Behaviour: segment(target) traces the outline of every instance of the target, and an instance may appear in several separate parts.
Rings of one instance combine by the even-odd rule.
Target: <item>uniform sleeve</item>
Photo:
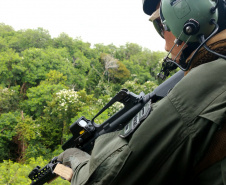
[[[81,164],[75,169],[71,184],[76,185],[82,185],[87,184],[85,185],[105,184],[109,184],[117,175],[129,156],[131,152],[127,141],[119,137],[118,138],[119,132],[114,132],[102,135],[95,141],[94,149],[93,149],[91,157],[89,161]]]

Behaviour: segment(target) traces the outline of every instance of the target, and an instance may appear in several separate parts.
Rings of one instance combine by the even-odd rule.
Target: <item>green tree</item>
[[[61,33],[58,37],[53,39],[53,46],[56,48],[66,48],[68,51],[71,57],[75,57],[76,59],[76,56],[74,56],[75,53],[80,51],[81,52],[83,53],[85,57],[91,59],[96,57],[96,52],[91,49],[90,48],[90,43],[86,43],[84,42],[79,38],[74,39],[67,34],[65,33]]]
[[[18,117],[21,115],[17,112],[13,113],[9,112],[10,113],[5,113],[0,115],[0,129],[1,133],[0,138],[0,161],[2,161],[5,159],[9,159],[16,160],[18,156],[17,151],[17,145],[13,142],[13,138],[16,134],[16,132],[15,128],[18,122],[17,116]]]
[[[72,86],[77,86],[75,87],[80,88],[84,87],[84,76],[79,75],[78,69],[74,68],[71,62],[70,63],[70,58],[68,53],[65,48],[61,49],[55,49],[50,47],[46,49],[40,49],[34,48],[23,51],[22,54],[23,60],[22,58],[21,62],[15,67],[19,69],[21,68],[25,69],[21,75],[21,82],[20,80],[21,88],[21,92],[26,93],[26,90],[30,87],[37,86],[41,81],[46,79],[46,74],[51,70],[55,70],[61,73],[65,76],[67,77],[67,84],[72,84]]]
[[[90,60],[85,57],[87,56],[83,56],[85,55],[79,50],[80,51],[76,51],[73,55],[73,66],[77,69],[78,69],[77,71],[81,74],[79,75],[83,75],[87,74],[90,69]]]
[[[32,48],[45,48],[50,45],[51,45],[51,37],[48,31],[43,29],[44,28],[36,28],[38,29],[33,29],[21,30],[17,31],[14,35],[9,41],[9,47],[15,50],[17,51],[15,52],[21,52],[27,49]]]
[[[75,51],[74,47],[73,38],[71,37],[69,37],[69,35],[65,33],[61,33],[58,37],[53,39],[53,46],[56,48],[67,48],[68,51],[71,56],[73,56],[73,55]]]
[[[40,83],[52,84],[50,85],[57,84],[61,84],[65,85],[67,80],[67,76],[65,76],[61,73],[58,71],[54,70],[50,70],[49,73],[46,74],[46,79]]]
[[[127,60],[122,61],[122,63],[127,67],[131,74],[130,77],[131,77],[130,80],[136,80],[138,84],[139,83],[141,84],[147,82],[145,81],[151,80],[155,81],[155,78],[151,76],[150,71],[149,73],[149,68],[145,68],[142,66],[138,64],[137,64],[133,61]]]
[[[0,36],[3,37],[8,37],[14,35],[15,31],[12,26],[4,24],[5,23],[0,23]]]
[[[121,83],[121,84],[123,83],[130,78],[130,72],[122,62],[118,61],[117,60],[118,67],[114,69],[109,69],[109,73],[110,79],[114,80],[117,83]]]
[[[2,85],[10,87],[10,86],[21,85],[21,93],[25,93],[28,88],[38,85],[41,81],[46,79],[46,75],[50,70],[54,70],[58,71],[67,76],[67,83],[72,84],[77,84],[78,87],[82,87],[84,86],[82,77],[78,73],[77,71],[69,61],[67,51],[64,49],[56,49],[52,48],[42,49],[33,48],[26,50],[21,53],[22,57],[19,57],[18,53],[16,53],[11,49],[7,49],[9,50],[0,53],[0,63],[2,67],[0,69],[0,78]]]
[[[29,141],[34,138],[36,134],[35,133],[36,127],[34,121],[29,117],[22,113],[24,112],[20,112],[16,111],[18,112],[13,112],[5,113],[1,114],[0,119],[0,129],[1,133],[0,138],[0,162],[4,159],[10,159],[19,161],[24,159],[24,157],[26,150]]]
[[[90,64],[91,67],[88,73],[87,77],[86,86],[85,85],[86,90],[89,94],[93,94],[95,90],[97,85],[98,85],[100,81],[103,81],[103,74],[104,70],[103,66],[100,62],[100,61],[96,59],[97,60],[92,60]]]
[[[133,43],[126,43],[126,45],[124,46],[120,46],[120,48],[116,51],[115,56],[115,57],[121,61],[125,59],[127,60],[131,58],[130,57],[139,53],[142,52],[142,47],[137,44]]]
[[[106,77],[106,81],[109,83],[110,80],[114,80],[117,83],[122,83],[126,81],[130,76],[130,72],[123,63],[122,63],[110,55],[105,53],[102,53],[100,59],[101,64],[103,65],[104,69],[102,80],[104,80],[104,77]]]
[[[0,51],[6,51],[8,48],[8,44],[6,39],[2,37],[0,37]]]
[[[108,45],[100,44],[94,44],[94,48],[98,53],[99,56],[101,53],[105,53],[110,55],[113,56],[114,56],[117,50],[117,47],[112,44]]]
[[[132,92],[136,94],[141,94],[139,93],[144,92],[146,94],[150,93],[151,92],[158,86],[155,82],[151,81],[147,81],[143,84],[140,84],[136,82],[136,80],[132,81],[130,81],[124,82],[126,83],[121,86],[126,89],[127,89]]]
[[[74,47],[75,51],[81,51],[84,55],[86,58],[91,59],[95,58],[96,57],[96,53],[94,52],[92,52],[94,51],[90,49],[91,44],[87,42],[83,42],[81,38],[77,38],[73,40],[74,42]]]
[[[9,40],[11,40],[11,39],[16,33],[14,29],[10,26],[3,23],[0,23],[0,51],[6,51],[9,47]]]
[[[9,112],[10,111],[15,111],[18,107],[20,98],[19,100],[19,94],[18,92],[19,86],[15,86],[11,88],[2,88],[0,85],[0,114]]]
[[[35,118],[40,117],[42,114],[43,116],[43,111],[48,102],[52,100],[54,94],[60,90],[67,88],[64,85],[60,84],[49,84],[41,83],[39,86],[30,88],[28,89],[27,96],[28,99],[22,102],[21,105],[21,106],[25,113]]]
[[[6,51],[0,52],[0,67],[1,65],[0,72],[0,79],[1,83],[3,86],[7,86],[8,88],[12,86],[19,85],[18,83],[18,79],[20,79],[20,75],[24,70],[24,68],[23,67],[19,68],[15,67],[20,63],[21,59],[21,57],[11,49],[7,49]]]

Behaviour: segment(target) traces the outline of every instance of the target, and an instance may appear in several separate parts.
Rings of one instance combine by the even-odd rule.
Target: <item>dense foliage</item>
[[[134,43],[127,43],[123,46],[118,47],[112,45],[95,44],[92,48],[90,43],[87,43],[78,38],[74,39],[63,33],[56,38],[52,38],[47,30],[40,28],[15,31],[12,27],[1,23],[0,26],[0,140],[0,184],[29,184],[28,173],[37,165],[43,166],[54,156],[59,155],[62,151],[60,146],[70,137],[69,126],[82,115],[90,119],[122,88],[126,88],[138,95],[142,90],[145,93],[151,92],[159,83],[154,79],[160,68],[160,62],[166,53],[162,52],[153,52]],[[101,123],[119,109],[120,105],[115,105],[99,116],[97,122]],[[60,180],[53,183],[59,184]],[[67,183],[61,180],[61,184]]]

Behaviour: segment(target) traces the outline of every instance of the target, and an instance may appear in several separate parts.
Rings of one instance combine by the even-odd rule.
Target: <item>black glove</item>
[[[65,166],[68,166],[74,170],[75,170],[77,166],[82,163],[88,161],[90,159],[90,155],[85,152],[84,152],[79,149],[75,148],[71,148],[64,151],[64,152],[59,155],[57,160],[62,162]]]

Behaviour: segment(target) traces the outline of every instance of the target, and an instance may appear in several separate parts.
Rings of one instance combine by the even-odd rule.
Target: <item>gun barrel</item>
[[[50,181],[56,177],[57,177],[57,173],[56,175],[53,171],[57,164],[61,162],[57,161],[57,157],[54,157],[47,165],[40,169],[40,168],[41,167],[37,166],[32,170],[28,176],[32,181],[33,182],[29,185],[43,185],[45,183]]]

